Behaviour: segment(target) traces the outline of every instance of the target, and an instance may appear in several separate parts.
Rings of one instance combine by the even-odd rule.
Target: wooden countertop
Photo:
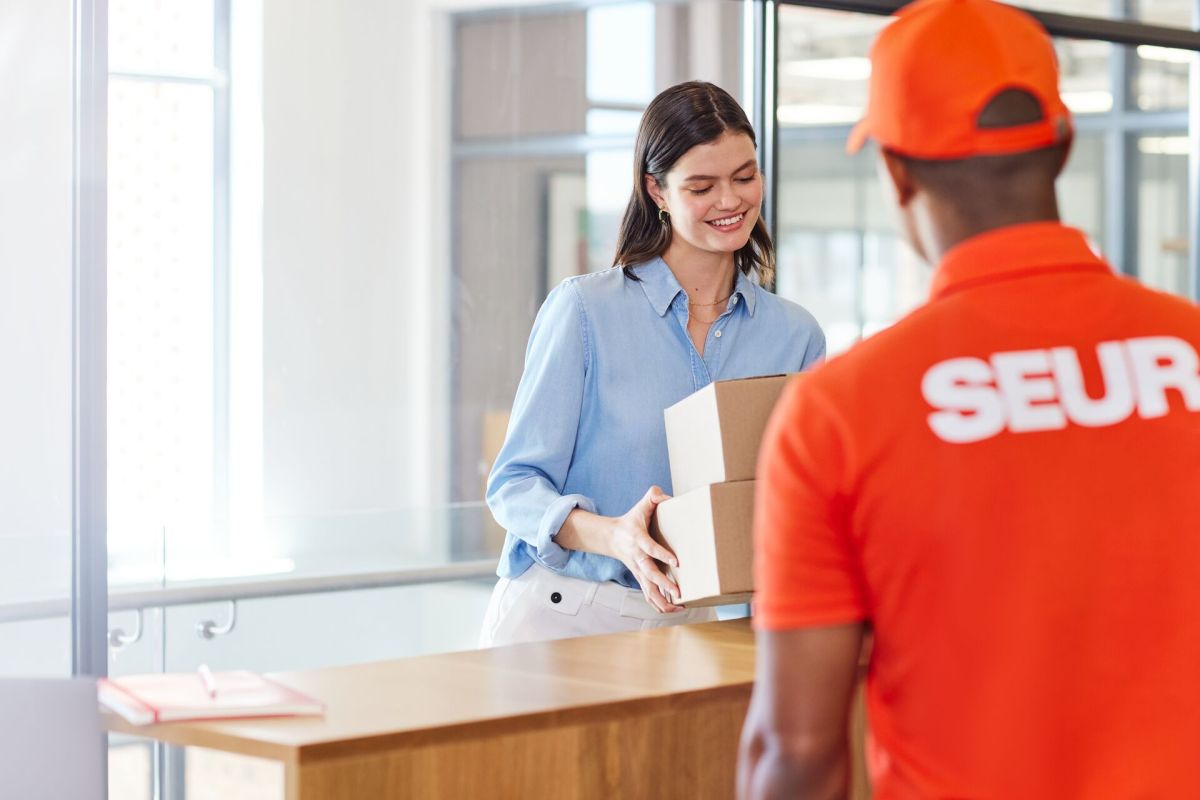
[[[139,727],[107,714],[108,729],[180,745],[204,747],[279,760],[293,764],[407,746],[502,729],[534,728],[607,714],[613,716],[687,704],[691,698],[719,693],[750,694],[754,668],[754,636],[746,619],[528,644],[273,675],[278,680],[327,703],[324,717],[173,723]]]

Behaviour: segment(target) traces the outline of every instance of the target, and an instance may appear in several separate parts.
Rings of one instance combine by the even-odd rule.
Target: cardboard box
[[[758,452],[766,424],[790,375],[713,382],[664,411],[673,495],[680,496],[706,485],[754,479]]]
[[[749,601],[753,588],[753,570],[752,518],[754,503],[755,480],[712,484],[672,498],[658,505],[651,527],[651,536],[676,553],[680,567],[667,566],[667,573],[679,585],[680,597],[675,599],[678,604],[693,607]]]

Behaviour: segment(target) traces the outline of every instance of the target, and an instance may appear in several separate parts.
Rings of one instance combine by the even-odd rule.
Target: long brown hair
[[[694,146],[713,142],[727,132],[744,133],[757,148],[754,130],[741,107],[726,91],[711,83],[692,81],[672,86],[659,94],[647,107],[640,123],[635,146],[632,193],[620,226],[614,264],[622,267],[629,278],[639,280],[632,267],[664,254],[672,240],[671,225],[660,222],[657,207],[646,189],[644,176],[649,175],[661,186],[665,185],[666,175],[680,158]],[[735,267],[748,276],[756,270],[760,284],[769,286],[773,280],[775,259],[772,241],[760,213],[746,245],[735,253]]]

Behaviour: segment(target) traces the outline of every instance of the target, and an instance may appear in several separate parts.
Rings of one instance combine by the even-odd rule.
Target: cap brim
[[[855,125],[850,134],[847,140],[845,148],[846,152],[850,154],[858,153],[863,146],[870,135],[868,123],[868,119],[864,118]]]

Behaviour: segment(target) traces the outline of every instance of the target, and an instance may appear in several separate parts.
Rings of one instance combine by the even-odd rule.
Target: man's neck
[[[963,241],[993,230],[1014,225],[1039,222],[1060,222],[1056,197],[1052,194],[1019,202],[999,204],[987,213],[973,216],[951,206],[940,207],[927,216],[925,230],[921,232],[925,253],[932,265],[937,265],[948,251]]]

